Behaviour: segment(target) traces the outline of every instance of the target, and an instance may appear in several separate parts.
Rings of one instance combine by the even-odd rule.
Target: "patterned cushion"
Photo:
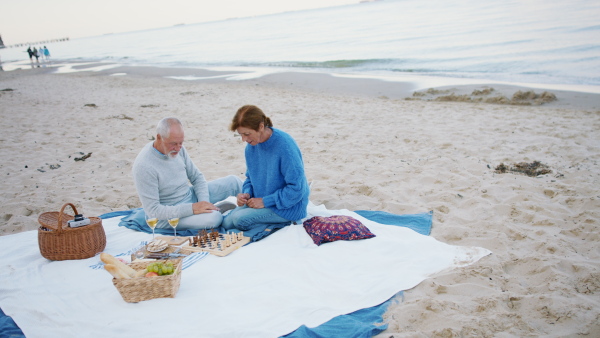
[[[340,215],[336,215],[334,216],[326,217],[316,216],[306,220],[303,224],[306,231],[316,245],[328,242],[333,242],[339,240],[354,240],[371,238],[375,236],[369,229],[356,219],[348,216]]]

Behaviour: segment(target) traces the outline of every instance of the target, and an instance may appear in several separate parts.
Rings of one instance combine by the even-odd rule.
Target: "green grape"
[[[146,270],[149,272],[155,272],[160,276],[167,275],[171,275],[174,273],[175,269],[174,263],[170,261],[166,261],[162,262],[157,261],[151,263],[147,265]]]

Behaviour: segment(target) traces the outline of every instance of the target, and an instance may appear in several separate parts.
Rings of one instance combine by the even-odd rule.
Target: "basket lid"
[[[74,219],[74,216],[68,215],[63,215],[62,219],[59,216],[59,212],[45,212],[38,217],[38,221],[42,226],[51,230],[57,230],[58,228],[59,218],[63,229],[68,227],[68,221]]]
[[[41,225],[41,226],[50,230],[60,230],[58,231],[76,229],[78,228],[70,228],[67,221],[73,220],[74,216],[63,213],[66,206],[71,206],[75,214],[78,214],[77,210],[74,205],[70,203],[64,204],[59,212],[47,212],[43,213],[38,217],[38,221]],[[101,222],[101,219],[97,217],[89,217],[91,225]]]

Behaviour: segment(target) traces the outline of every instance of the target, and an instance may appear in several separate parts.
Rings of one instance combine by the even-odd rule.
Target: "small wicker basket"
[[[103,251],[106,245],[106,235],[100,218],[96,217],[89,217],[90,221],[89,225],[73,228],[69,227],[68,222],[75,217],[64,213],[64,209],[69,205],[76,215],[77,211],[74,205],[70,203],[66,203],[62,207],[59,212],[47,212],[43,213],[39,216],[38,221],[41,225],[38,229],[38,243],[42,256],[51,260],[70,260],[90,258]]]
[[[179,258],[170,260],[174,263],[174,273],[170,275],[157,276],[153,277],[139,277],[127,279],[123,278],[113,278],[112,282],[126,302],[133,303],[158,298],[174,298],[179,290],[181,277],[182,258]],[[149,264],[154,261],[135,261],[128,265],[136,270],[146,269]]]

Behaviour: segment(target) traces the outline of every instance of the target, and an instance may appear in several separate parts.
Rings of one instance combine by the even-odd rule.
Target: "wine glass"
[[[173,227],[174,231],[174,235],[175,239],[177,237],[176,232],[176,228],[178,224],[179,220],[179,218],[178,217],[175,217],[168,219],[168,223]]]
[[[148,214],[145,215],[147,224],[152,230],[153,237],[152,240],[154,241],[155,232],[155,228],[158,222],[158,218],[149,216]]]
[[[145,257],[144,248],[145,247],[142,247],[136,251],[134,255],[137,259],[143,259]]]

